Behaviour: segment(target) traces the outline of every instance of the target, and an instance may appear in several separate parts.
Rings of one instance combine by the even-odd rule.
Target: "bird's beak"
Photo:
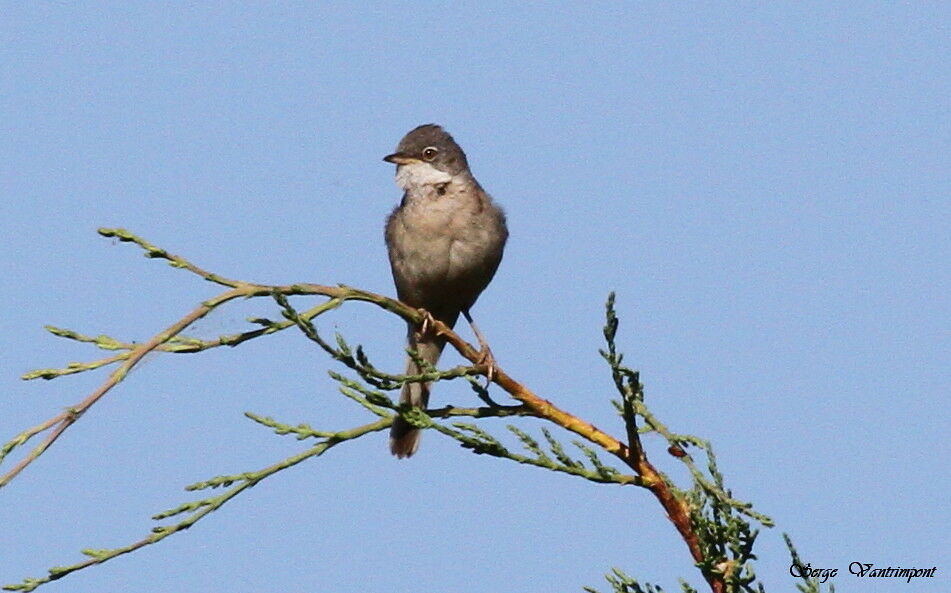
[[[415,162],[419,162],[419,159],[400,152],[398,152],[385,156],[382,160],[399,165],[403,165],[410,164]]]

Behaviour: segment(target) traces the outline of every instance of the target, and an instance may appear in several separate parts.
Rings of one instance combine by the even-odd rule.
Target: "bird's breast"
[[[456,290],[463,301],[474,300],[493,274],[500,258],[506,235],[501,219],[489,202],[489,198],[474,188],[455,187],[451,183],[442,194],[433,189],[425,192],[408,192],[402,205],[395,211],[388,224],[387,235],[394,275],[402,279],[405,287],[413,286],[423,302],[432,299],[430,287],[443,293]]]

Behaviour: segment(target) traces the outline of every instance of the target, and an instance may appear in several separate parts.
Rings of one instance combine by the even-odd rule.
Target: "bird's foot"
[[[496,360],[487,343],[479,335],[480,350],[477,364],[485,365],[486,369],[485,375],[486,377],[486,383],[485,387],[488,387],[491,383],[495,375],[496,369]]]
[[[418,335],[423,338],[434,332],[433,328],[436,320],[427,310],[421,308],[417,310],[422,315],[422,321],[418,330]]]

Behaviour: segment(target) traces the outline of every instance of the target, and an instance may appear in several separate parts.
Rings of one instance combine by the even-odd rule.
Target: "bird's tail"
[[[421,435],[421,431],[407,422],[401,417],[397,417],[391,427],[390,438],[390,447],[392,454],[400,458],[410,457],[417,451]],[[420,359],[434,366],[438,361],[446,342],[443,338],[436,336],[429,337],[425,340],[416,340],[414,328],[410,326],[408,339],[410,347],[416,351]],[[431,383],[405,383],[402,388],[400,402],[423,408],[428,406]],[[412,358],[408,358],[406,370],[406,375],[416,375],[425,372]],[[454,323],[447,323],[451,328]]]

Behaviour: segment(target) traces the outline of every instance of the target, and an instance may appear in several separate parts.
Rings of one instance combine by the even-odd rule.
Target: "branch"
[[[150,545],[155,544],[172,535],[185,531],[245,491],[272,476],[313,457],[318,457],[338,444],[388,429],[397,415],[390,413],[384,415],[377,421],[350,429],[337,431],[322,431],[303,424],[292,426],[258,414],[246,412],[246,417],[280,435],[293,435],[299,440],[320,439],[316,445],[259,470],[237,474],[219,476],[186,486],[185,491],[196,491],[221,488],[229,488],[221,494],[187,502],[176,507],[156,514],[151,518],[158,521],[185,514],[185,518],[174,524],[155,527],[150,535],[128,545],[111,549],[89,548],[80,551],[89,559],[75,564],[50,568],[46,577],[24,579],[21,583],[3,586],[4,590],[27,592],[77,571],[100,564]],[[497,408],[464,408],[449,406],[442,408],[427,410],[424,416],[442,418],[465,417],[484,418],[528,415],[528,411],[520,406],[508,406]],[[346,383],[345,379],[340,377],[341,384]]]
[[[9,471],[0,478],[0,487],[4,486],[26,467],[41,455],[77,420],[93,405],[126,377],[129,371],[148,354],[220,305],[244,294],[240,289],[232,289],[204,303],[164,330],[131,351],[123,363],[96,390],[75,405],[37,426],[20,433],[0,449],[0,461],[16,447],[26,443],[30,438],[47,430],[52,429],[44,440]]]
[[[340,383],[340,391],[378,417],[377,421],[345,431],[318,431],[305,424],[291,426],[260,415],[247,414],[250,419],[281,434],[320,439],[318,445],[256,472],[221,477],[194,485],[190,489],[236,485],[222,495],[188,503],[156,516],[159,520],[183,513],[192,513],[178,524],[156,528],[150,537],[115,550],[85,550],[89,560],[72,566],[53,568],[45,579],[29,579],[14,587],[26,591],[75,571],[144,547],[185,529],[263,479],[325,451],[339,443],[388,428],[397,414],[419,428],[432,428],[472,451],[585,478],[593,482],[640,486],[650,490],[680,534],[714,593],[746,592],[753,575],[747,565],[756,533],[739,515],[744,515],[770,526],[769,518],[752,511],[750,505],[732,498],[717,470],[712,448],[704,439],[672,433],[648,411],[638,373],[624,366],[614,343],[618,326],[613,292],[608,299],[604,333],[608,348],[600,352],[609,365],[622,402],[616,404],[624,420],[626,443],[542,398],[495,365],[490,380],[517,401],[518,405],[498,406],[475,378],[488,372],[480,352],[443,323],[428,317],[429,327],[472,364],[442,371],[422,365],[423,372],[416,375],[393,375],[376,368],[360,346],[352,347],[338,334],[334,346],[319,334],[312,320],[350,301],[368,302],[412,324],[420,325],[428,314],[388,297],[342,285],[330,286],[315,284],[267,285],[229,279],[206,270],[123,229],[99,229],[101,235],[140,246],[148,257],[166,262],[227,290],[201,303],[170,326],[142,343],[121,341],[106,335],[90,336],[62,328],[46,327],[54,335],[119,353],[85,363],[72,363],[64,368],[39,370],[24,374],[23,379],[51,379],[113,365],[119,365],[99,387],[76,404],[17,435],[0,448],[0,461],[36,436],[46,433],[40,443],[0,478],[0,488],[41,456],[75,421],[119,383],[150,352],[192,353],[222,346],[233,346],[295,326],[334,359],[356,372],[362,383],[332,372],[331,376]],[[456,422],[448,426],[433,420],[462,416],[477,417],[531,416],[547,420],[584,439],[574,442],[589,464],[570,456],[545,428],[546,451],[536,439],[514,426],[508,427],[529,454],[511,452],[497,439],[475,425]],[[278,303],[284,320],[249,319],[257,328],[211,340],[200,340],[183,334],[192,324],[233,299],[270,298]],[[487,407],[473,408],[450,407],[426,410],[394,404],[383,391],[395,390],[407,383],[447,380],[461,377],[468,380]],[[672,453],[687,465],[695,482],[691,491],[680,491],[650,462],[641,442],[641,435],[653,431],[667,439]],[[709,478],[700,471],[684,447],[699,446],[707,453]],[[321,296],[328,300],[300,312],[289,303],[290,296]],[[589,443],[611,454],[634,473],[626,475],[604,463]]]
[[[309,310],[305,315],[313,318],[350,300],[368,302],[401,316],[406,320],[418,323],[423,318],[419,311],[390,298],[344,286],[326,286],[314,284],[301,284],[278,286],[233,281],[205,271],[179,256],[172,255],[121,229],[100,229],[100,234],[136,244],[144,248],[148,257],[166,259],[175,267],[190,271],[209,281],[232,288],[204,302],[167,328],[143,343],[136,345],[126,353],[83,365],[72,365],[64,370],[35,371],[24,375],[24,379],[42,377],[47,379],[121,362],[120,366],[94,391],[79,402],[45,421],[16,435],[0,448],[0,463],[11,452],[39,434],[49,431],[45,438],[20,461],[0,477],[0,488],[6,485],[24,469],[43,454],[73,423],[115,386],[148,354],[177,338],[184,330],[216,308],[234,299],[245,298],[302,295],[326,296],[331,300]],[[268,324],[265,328],[241,334],[239,338],[191,345],[191,352],[226,344],[233,345],[295,325],[293,322]],[[52,332],[75,339],[72,332]],[[178,342],[176,351],[182,351]]]
[[[236,485],[219,495],[183,504],[176,508],[154,515],[152,519],[159,520],[185,513],[192,513],[175,525],[160,526],[152,529],[152,534],[129,545],[113,549],[85,549],[81,552],[90,558],[77,564],[50,568],[46,577],[24,579],[20,584],[3,586],[4,590],[29,592],[44,584],[91,566],[103,563],[120,556],[159,542],[171,535],[184,531],[240,494],[265,479],[312,457],[319,456],[339,443],[388,428],[392,422],[392,417],[352,429],[328,434],[323,441],[308,449],[255,472],[229,476],[222,476],[187,486],[186,490],[192,491]]]

